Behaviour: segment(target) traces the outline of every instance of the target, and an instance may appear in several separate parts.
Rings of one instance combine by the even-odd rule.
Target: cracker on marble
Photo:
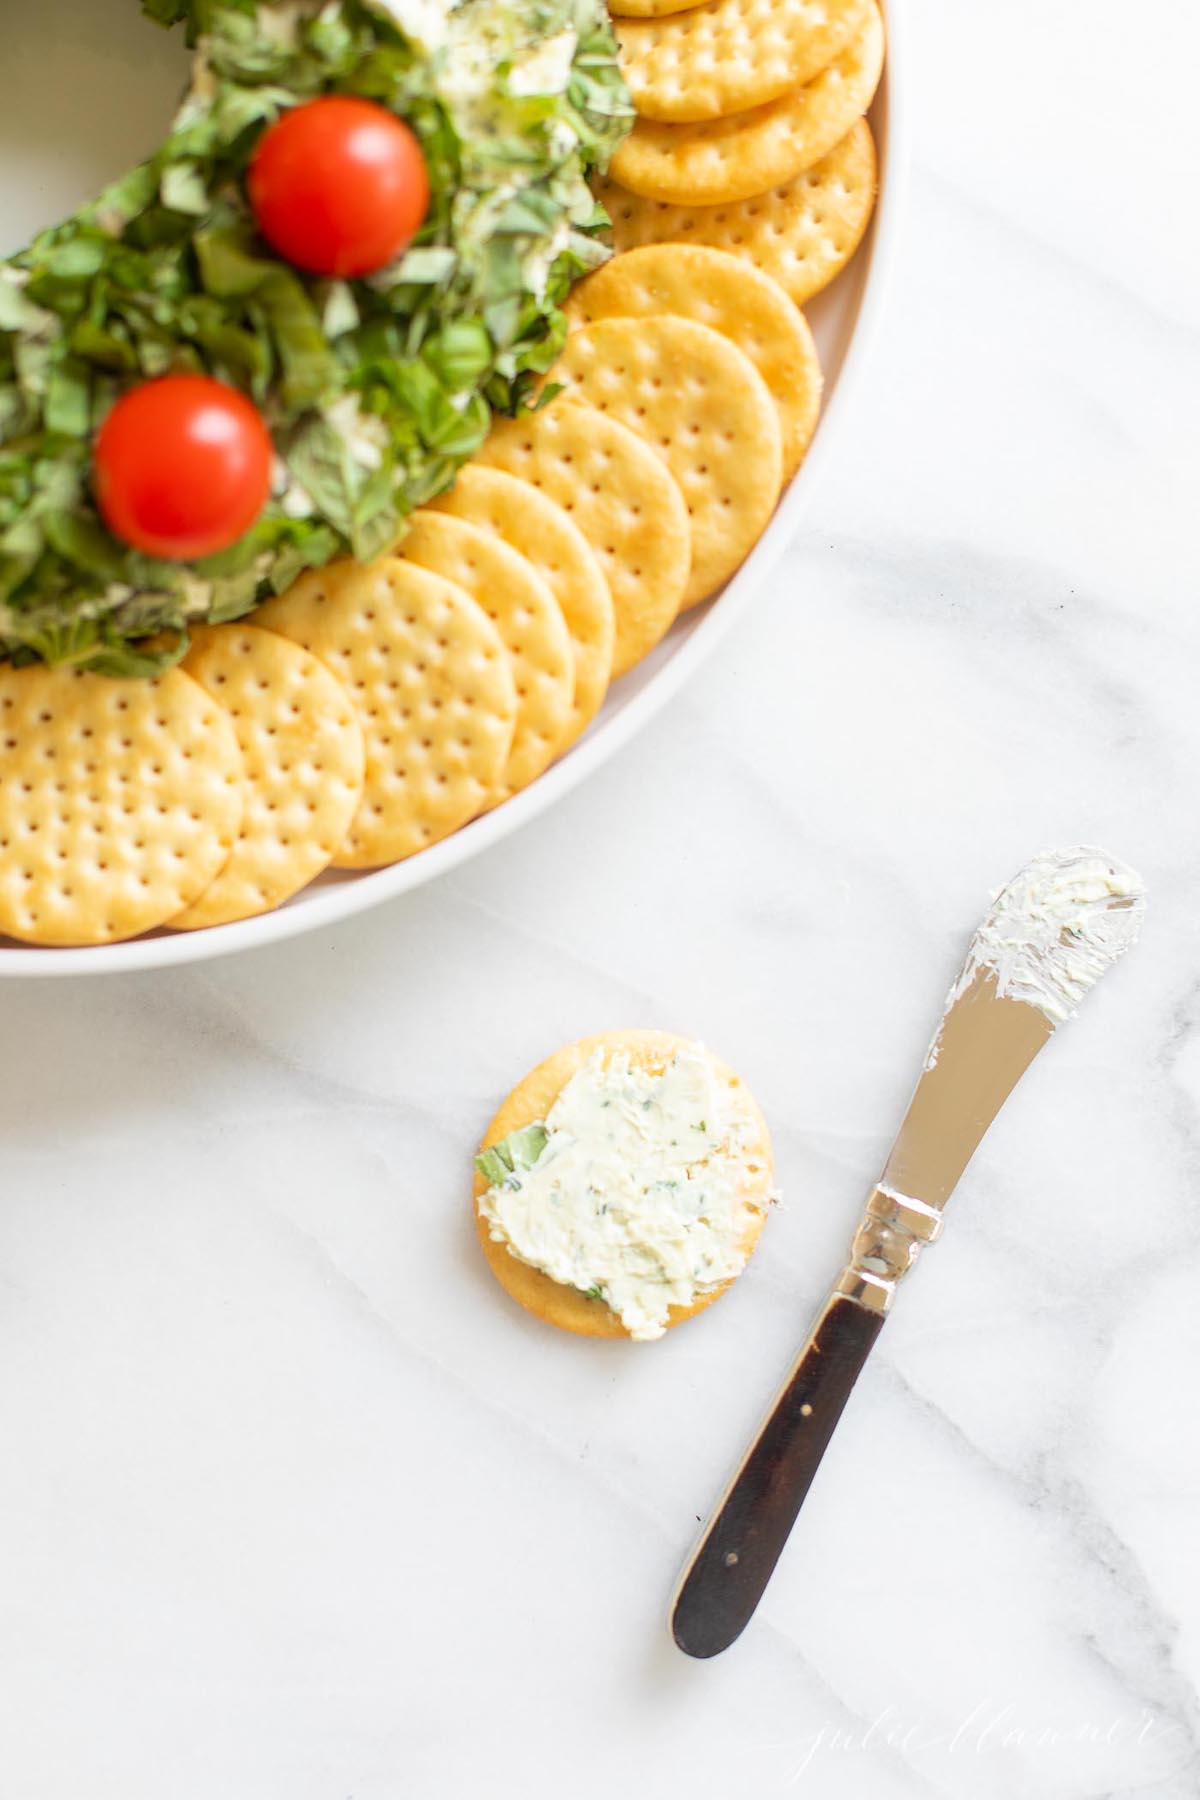
[[[677,1053],[689,1047],[686,1040],[660,1030],[630,1029],[591,1036],[559,1050],[527,1074],[510,1093],[487,1128],[480,1147],[485,1149],[527,1126],[544,1121],[566,1083],[588,1063],[595,1052],[626,1053],[635,1065],[659,1074]],[[616,1314],[604,1303],[555,1280],[514,1256],[505,1240],[494,1236],[477,1203],[488,1187],[478,1170],[474,1182],[474,1217],[481,1247],[492,1273],[514,1300],[545,1322],[580,1335],[605,1338],[628,1338],[630,1333]],[[768,1126],[747,1087],[732,1070],[714,1058],[718,1076],[729,1085],[736,1106],[743,1111],[754,1131],[747,1158],[749,1174],[743,1197],[742,1244],[748,1259],[758,1241],[773,1192],[773,1158]],[[671,1327],[705,1309],[732,1285],[728,1282],[684,1307],[671,1307],[668,1322]]]

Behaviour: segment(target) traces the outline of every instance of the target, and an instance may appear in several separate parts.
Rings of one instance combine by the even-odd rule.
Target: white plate
[[[849,270],[806,310],[820,346],[826,377],[826,405],[814,444],[758,545],[716,601],[685,616],[645,662],[616,684],[596,722],[567,756],[506,805],[405,862],[372,873],[329,873],[278,910],[250,920],[191,933],[158,933],[126,943],[91,948],[45,949],[25,945],[0,949],[0,976],[47,976],[136,970],[195,961],[272,942],[339,920],[433,879],[518,829],[604,762],[674,694],[763,585],[804,517],[821,470],[834,451],[880,310],[896,247],[905,167],[903,0],[888,0],[889,52],[884,82],[870,117],[880,150],[881,190],[873,226]],[[153,148],[179,90],[186,64],[182,47],[140,17],[135,0],[45,0],[6,19],[6,57],[0,109],[0,213],[6,250],[15,248]]]

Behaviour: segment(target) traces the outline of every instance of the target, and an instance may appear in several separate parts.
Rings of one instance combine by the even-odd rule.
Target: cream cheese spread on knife
[[[550,1277],[605,1301],[636,1340],[663,1336],[671,1306],[686,1306],[734,1278],[747,1262],[746,1234],[747,1198],[756,1158],[754,1129],[700,1046],[680,1050],[657,1075],[635,1066],[627,1054],[598,1051],[564,1086],[542,1125],[529,1127],[477,1159],[489,1187],[477,1202],[494,1238],[505,1241],[513,1254]]]
[[[1093,848],[1076,847],[1040,853],[998,893],[991,911],[977,933],[952,999],[968,987],[982,967],[994,972],[999,994],[1035,1007],[1056,1026],[1070,1018],[1102,974],[1134,944],[1140,930],[1145,904],[1145,886],[1135,871]]]
[[[1137,941],[1145,911],[1145,884],[1134,870],[1094,847],[1078,846],[1041,852],[993,896],[992,908],[971,941],[965,962],[949,995],[925,1062],[926,1072],[938,1065],[946,1016],[982,973],[993,978],[998,996],[1034,1007],[1054,1029],[1071,1018],[1095,983]]]

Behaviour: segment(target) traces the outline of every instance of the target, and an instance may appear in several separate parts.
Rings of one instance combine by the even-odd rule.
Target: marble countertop
[[[441,1800],[441,1796],[814,1795],[819,1800],[1186,1800],[1200,1785],[1200,1464],[1191,1387],[1200,1355],[1200,955],[1196,568],[1200,354],[1195,206],[1200,15],[1154,0],[1136,18],[1114,0],[911,0],[912,203],[888,313],[843,446],[770,590],[711,665],[632,747],[550,814],[450,879],[335,930],[209,966],[87,982],[7,984],[0,995],[0,1543],[0,1791],[20,1800]],[[1154,903],[1142,944],[1049,1050],[988,1140],[872,1359],[758,1619],[729,1655],[695,1665],[669,1645],[664,1611],[679,1565],[824,1291],[890,1140],[938,1005],[989,890],[1042,845],[1097,841],[1142,868]],[[715,1310],[652,1348],[553,1336],[504,1300],[476,1252],[466,1199],[469,1153],[494,1104],[525,1068],[565,1040],[623,1022],[699,1034],[748,1078],[774,1126],[784,1200],[747,1275]]]

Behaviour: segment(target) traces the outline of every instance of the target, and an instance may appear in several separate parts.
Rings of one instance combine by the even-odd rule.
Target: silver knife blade
[[[1056,1024],[1027,1003],[1001,996],[994,971],[981,967],[949,1008],[883,1170],[880,1186],[941,1211],[987,1130],[1022,1075],[1053,1034]]]

